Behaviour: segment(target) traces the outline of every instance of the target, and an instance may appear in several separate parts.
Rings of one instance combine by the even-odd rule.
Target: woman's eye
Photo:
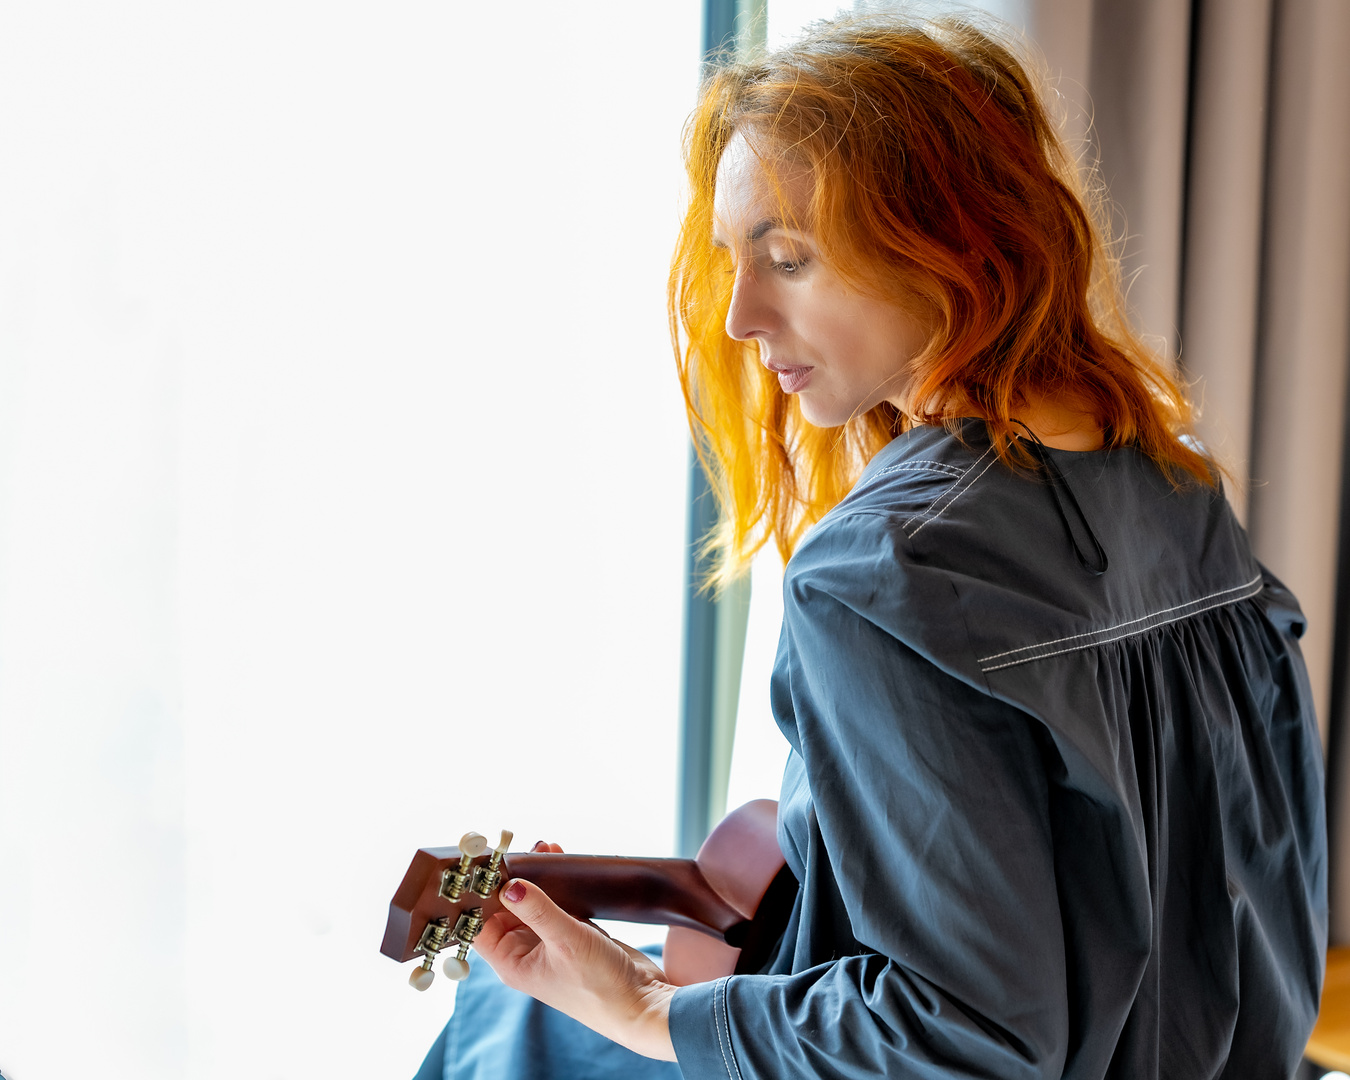
[[[774,264],[776,269],[785,274],[790,275],[797,274],[804,266],[807,260],[803,259],[794,259],[790,260],[780,260]]]

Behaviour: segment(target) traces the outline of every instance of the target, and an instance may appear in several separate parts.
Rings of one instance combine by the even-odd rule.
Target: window
[[[673,846],[686,432],[665,326],[664,284],[680,203],[679,133],[697,84],[698,4],[350,5],[297,0],[177,9],[130,0],[116,5],[54,4],[8,13],[0,40],[0,119],[8,161],[0,180],[0,971],[0,1071],[17,1079],[82,1077],[175,1078],[411,1075],[451,1008],[447,984],[416,995],[377,950],[389,899],[415,848],[505,826],[578,849],[665,853]]]

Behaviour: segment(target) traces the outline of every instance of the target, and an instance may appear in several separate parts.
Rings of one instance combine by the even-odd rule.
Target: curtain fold
[[[1179,1],[1138,3],[1133,0],[1098,0],[1091,22],[1088,86],[1093,106],[1093,135],[1103,178],[1117,210],[1114,232],[1126,239],[1123,262],[1129,286],[1130,305],[1137,321],[1161,350],[1174,357],[1177,351],[1179,288],[1183,227],[1191,17],[1188,4]]]
[[[1257,553],[1298,595],[1310,622],[1304,645],[1321,718],[1329,720],[1335,581],[1339,524],[1348,342],[1346,304],[1350,292],[1350,70],[1344,59],[1350,48],[1350,7],[1341,0],[1281,0],[1275,7],[1264,223],[1249,526]]]
[[[1228,493],[1240,520],[1247,521],[1256,380],[1266,159],[1266,102],[1269,72],[1271,0],[1199,0],[1191,82],[1189,168],[1179,320],[1186,330],[1182,361],[1189,377],[1196,380],[1201,438],[1233,471]]]

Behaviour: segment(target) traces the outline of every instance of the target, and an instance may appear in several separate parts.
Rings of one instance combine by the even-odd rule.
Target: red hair
[[[719,580],[729,580],[770,537],[786,560],[803,532],[844,496],[871,455],[911,424],[934,424],[972,414],[984,418],[997,451],[1011,466],[1031,464],[1017,442],[1013,415],[1031,397],[1070,403],[1097,419],[1108,447],[1136,446],[1174,479],[1215,483],[1212,463],[1186,443],[1193,410],[1171,369],[1147,347],[1126,320],[1119,272],[1084,187],[1026,68],[1007,47],[967,21],[952,18],[921,25],[867,18],[827,22],[798,43],[759,61],[718,67],[706,80],[687,129],[686,161],[691,193],[670,276],[670,316],[691,428],[723,508],[723,527],[710,543],[721,553]],[[885,401],[839,428],[812,428],[757,359],[757,346],[729,338],[724,327],[730,301],[729,254],[712,243],[714,182],[723,150],[735,132],[746,134],[770,174],[807,169],[814,183],[805,226],[831,265],[853,283],[926,315],[935,331],[928,345],[909,363],[903,409]]]

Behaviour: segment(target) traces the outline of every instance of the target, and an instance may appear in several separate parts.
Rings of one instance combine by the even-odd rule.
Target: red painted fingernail
[[[517,902],[523,899],[526,893],[526,889],[524,883],[518,879],[510,883],[506,888],[503,893],[504,898],[511,902]]]

